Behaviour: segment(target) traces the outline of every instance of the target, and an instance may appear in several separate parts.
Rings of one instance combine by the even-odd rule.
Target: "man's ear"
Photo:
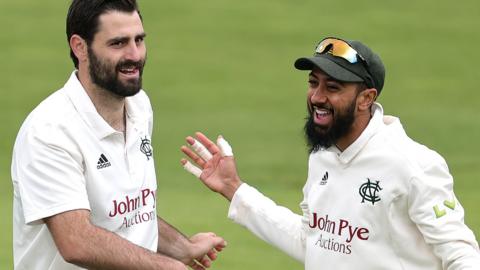
[[[369,110],[371,106],[375,101],[377,97],[377,90],[374,88],[369,88],[360,92],[358,96],[357,101],[358,109],[361,111]]]
[[[86,41],[83,38],[76,34],[72,35],[69,42],[70,46],[70,47],[77,58],[79,62],[83,62],[87,61],[88,57],[88,50]]]

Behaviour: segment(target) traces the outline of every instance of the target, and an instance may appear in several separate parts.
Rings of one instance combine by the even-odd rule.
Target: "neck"
[[[88,71],[81,72],[80,69],[77,74],[79,80],[95,107],[97,111],[104,120],[114,129],[121,132],[125,132],[126,127],[125,108],[125,98],[116,95],[105,89],[101,88],[92,82],[88,73]]]
[[[342,152],[346,149],[354,142],[357,140],[369,124],[371,118],[371,114],[370,110],[369,110],[362,113],[358,114],[353,124],[349,133],[342,137],[338,139],[336,143],[336,147]]]

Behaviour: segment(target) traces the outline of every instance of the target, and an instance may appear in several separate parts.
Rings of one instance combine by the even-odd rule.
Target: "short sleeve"
[[[30,129],[20,133],[15,144],[12,166],[12,175],[15,191],[20,197],[24,216],[26,224],[40,222],[43,218],[74,209],[90,209],[83,170],[83,161],[80,151],[73,141],[59,128],[51,125],[31,127]]]

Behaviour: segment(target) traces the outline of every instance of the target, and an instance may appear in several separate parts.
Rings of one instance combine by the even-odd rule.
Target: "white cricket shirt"
[[[65,262],[56,247],[49,231],[42,219],[63,212],[76,209],[90,209],[92,223],[113,232],[138,245],[154,251],[157,249],[158,233],[155,204],[157,187],[151,143],[152,125],[152,109],[147,95],[142,91],[132,97],[126,98],[126,142],[123,133],[115,131],[98,113],[76,76],[74,71],[70,78],[62,89],[58,90],[42,102],[32,111],[23,124],[18,134],[14,147],[11,173],[14,189],[13,220],[14,261],[15,269],[37,269],[42,270],[79,269],[79,267]]]
[[[245,226],[259,237],[304,263],[307,270],[326,269],[341,269],[374,270],[378,269],[401,270],[480,269],[480,254],[474,234],[463,222],[464,211],[453,192],[453,179],[443,158],[435,152],[411,140],[406,134],[398,118],[383,115],[383,110],[379,104],[375,104],[373,116],[368,126],[357,140],[342,153],[333,147],[312,153],[309,158],[308,178],[303,190],[304,198],[301,204],[303,216],[298,215],[283,207],[279,206],[252,187],[244,183],[233,196],[229,211],[229,217],[238,223]]]

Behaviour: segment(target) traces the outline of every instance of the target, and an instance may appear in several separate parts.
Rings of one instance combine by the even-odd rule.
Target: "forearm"
[[[164,254],[168,256],[176,259],[185,263],[191,260],[191,256],[189,253],[191,244],[188,238],[160,217],[157,217],[158,227],[158,233],[159,237],[158,242],[157,252]]]
[[[177,261],[161,254],[157,254],[151,251],[136,245],[118,236],[100,228],[94,228],[91,232],[91,237],[86,241],[82,241],[83,245],[83,250],[86,251],[83,259],[78,261],[78,264],[85,267],[94,267],[102,269],[187,269]]]
[[[275,246],[299,261],[304,262],[305,254],[305,243],[304,220],[301,215],[295,214],[288,209],[277,205],[271,200],[250,186],[243,184],[233,198],[229,211],[229,218],[246,227],[253,233],[263,240]]]
[[[89,269],[183,269],[187,269],[184,264],[161,254],[158,254],[136,245],[111,232],[93,225],[87,220],[83,219],[86,213],[76,213],[80,211],[71,211],[46,220],[48,227],[63,258],[68,262]],[[82,212],[89,212],[84,210],[79,210]]]

